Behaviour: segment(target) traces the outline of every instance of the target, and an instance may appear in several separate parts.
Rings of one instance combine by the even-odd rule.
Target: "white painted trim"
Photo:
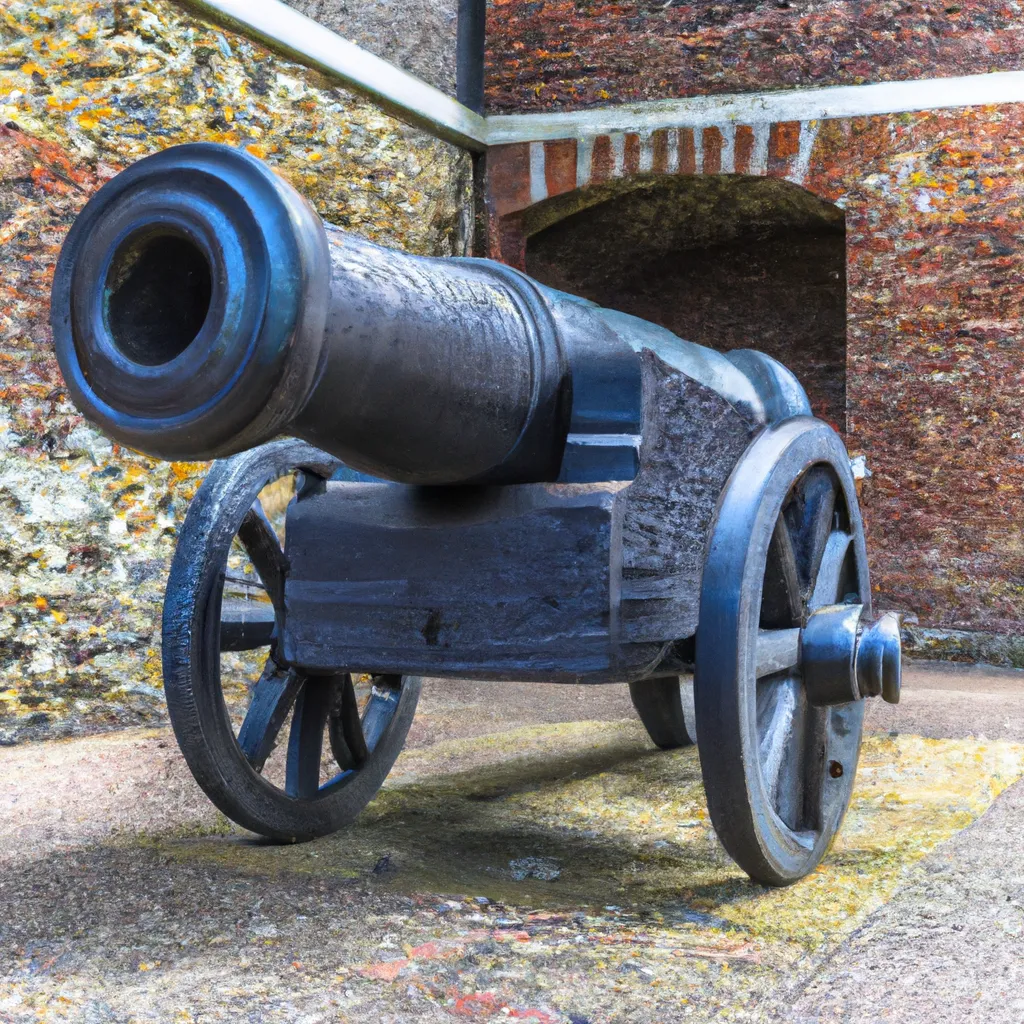
[[[735,167],[735,140],[736,128],[735,123],[726,123],[719,126],[722,137],[720,172],[724,174],[734,173]]]
[[[698,129],[731,123],[752,125],[791,121],[807,122],[829,119],[1024,102],[1024,70],[900,82],[708,96],[642,102],[570,112],[534,114],[493,115],[486,118],[486,141],[489,146],[520,142],[589,137],[608,134],[685,127]]]
[[[754,142],[748,172],[752,175],[763,175],[767,173],[770,136],[770,124],[763,122],[753,124]]]
[[[801,123],[797,157],[793,164],[791,173],[787,177],[796,184],[803,184],[809,172],[814,143],[816,139],[820,125],[819,121],[814,120]]]
[[[612,163],[611,176],[614,178],[623,177],[625,168],[625,134],[621,133],[615,133],[610,138],[610,142],[612,158]]]
[[[675,129],[669,129],[666,134],[667,156],[667,173],[674,174],[678,172],[679,168],[679,132]]]
[[[645,131],[639,134],[640,149],[638,170],[640,174],[648,173],[652,170],[654,159],[653,132]]]
[[[548,192],[546,178],[546,160],[545,147],[543,143],[531,143],[529,147],[530,187],[530,193],[531,203],[538,203],[547,198]]]
[[[579,140],[577,147],[577,163],[576,180],[578,188],[588,184],[591,178],[593,149],[593,138],[584,138]]]
[[[484,118],[426,82],[367,51],[277,0],[184,0],[218,23],[226,23],[245,35],[254,37],[305,65],[321,70],[367,96],[387,112],[440,138],[468,149],[482,151],[486,146],[486,123]]]

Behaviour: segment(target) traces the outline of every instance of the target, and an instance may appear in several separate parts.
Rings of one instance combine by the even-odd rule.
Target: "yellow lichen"
[[[912,865],[979,816],[1003,789],[1024,776],[1024,746],[1012,743],[877,736],[866,738],[850,811],[824,863],[805,880],[787,889],[766,889],[750,882],[720,849],[707,816],[696,750],[655,751],[636,722],[541,725],[494,736],[446,742],[404,753],[385,788],[351,828],[312,847],[258,848],[227,838],[160,845],[174,855],[216,860],[247,872],[350,873],[385,848],[402,868],[393,884],[416,891],[473,892],[510,903],[560,909],[614,904],[661,914],[665,922],[682,913],[688,943],[770,942],[810,949],[838,940],[894,894]],[[558,881],[514,880],[508,871],[511,859],[539,855],[559,865]]]

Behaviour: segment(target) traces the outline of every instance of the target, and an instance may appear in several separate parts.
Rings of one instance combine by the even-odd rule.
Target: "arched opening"
[[[660,324],[687,339],[722,351],[754,347],[780,360],[797,374],[810,396],[815,413],[843,431],[846,418],[846,319],[845,226],[843,210],[789,182],[775,179],[730,175],[654,178],[618,185],[604,194],[576,193],[540,204],[527,215],[526,271],[542,282]]]

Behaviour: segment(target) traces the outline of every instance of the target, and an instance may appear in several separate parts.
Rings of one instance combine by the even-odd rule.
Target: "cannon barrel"
[[[309,204],[286,182],[244,151],[212,144],[188,144],[147,157],[109,181],[86,205],[63,245],[53,285],[52,320],[57,356],[73,401],[117,442],[164,459],[209,459],[251,448],[285,432],[300,437],[374,476],[416,484],[549,481],[559,478],[570,437],[593,431],[625,437],[640,432],[639,348],[650,347],[764,420],[764,406],[787,389],[803,394],[789,373],[765,357],[752,366],[678,339],[665,330],[545,288],[509,267],[487,260],[420,257],[380,246],[321,222]]]

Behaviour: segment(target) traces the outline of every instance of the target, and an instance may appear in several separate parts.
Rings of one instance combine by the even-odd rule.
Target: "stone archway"
[[[752,346],[768,353],[795,371],[807,389],[816,413],[842,431],[846,425],[846,245],[844,211],[787,180],[739,175],[683,176],[621,181],[603,195],[579,191],[548,200],[525,210],[526,272],[545,283],[661,324],[688,339],[722,350]]]

